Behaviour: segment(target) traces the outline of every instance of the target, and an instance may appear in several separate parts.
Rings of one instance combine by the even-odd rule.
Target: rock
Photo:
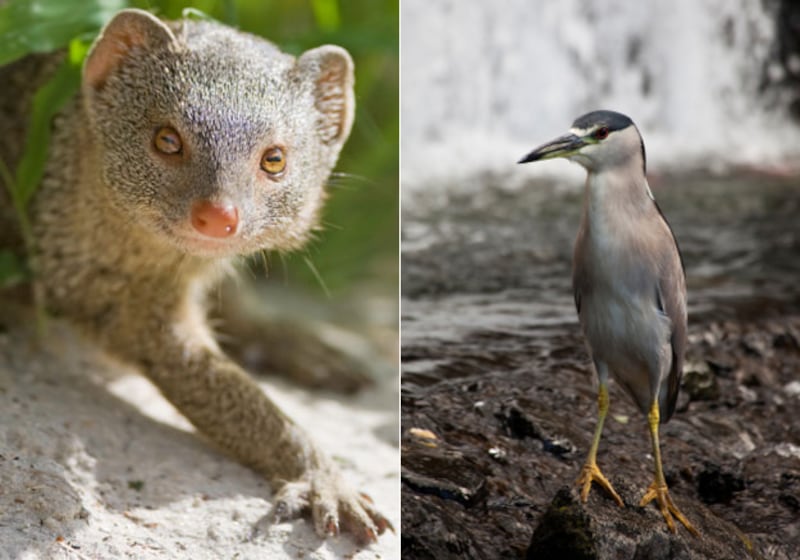
[[[582,503],[575,488],[561,487],[536,527],[526,554],[527,560],[556,558],[563,560],[598,560],[618,558],[627,558],[638,560],[739,560],[756,557],[751,554],[749,540],[735,526],[719,518],[701,505],[691,501],[676,499],[679,508],[701,533],[701,538],[694,537],[676,521],[677,533],[671,533],[657,508],[651,505],[641,509],[637,504],[638,491],[625,483],[616,487],[625,502],[625,508],[620,508],[598,488],[594,488],[587,503]]]
[[[775,350],[766,361],[742,352],[740,333],[800,328],[800,316],[725,325],[731,336],[719,336],[717,348],[694,348],[690,363],[707,362],[721,394],[717,400],[696,400],[661,428],[665,472],[673,500],[703,536],[696,540],[680,525],[676,536],[669,532],[656,506],[637,507],[652,474],[652,459],[644,453],[649,448],[643,417],[616,383],[610,385],[612,408],[600,447],[599,463],[627,504],[621,510],[596,487],[591,491],[588,512],[569,489],[566,502],[558,490],[574,481],[582,465],[596,421],[596,391],[587,362],[580,352],[581,339],[573,333],[555,334],[554,345],[572,345],[577,351],[551,362],[533,337],[532,344],[509,349],[520,362],[542,360],[534,367],[486,372],[463,380],[454,379],[423,387],[404,383],[403,420],[405,426],[425,426],[440,437],[436,450],[425,446],[406,432],[403,450],[402,524],[403,558],[542,558],[653,559],[664,558],[754,558],[794,560],[800,538],[797,521],[800,508],[800,453],[795,442],[800,429],[800,418],[775,396],[792,396],[800,365],[800,352]],[[477,345],[476,363],[483,363],[483,352],[472,338],[457,344],[430,346],[443,357],[453,355],[463,362]],[[755,390],[740,385],[736,371],[761,369],[776,372]],[[563,438],[575,443],[576,452],[561,456],[544,443]],[[578,514],[574,523],[553,516],[557,513],[569,514],[572,507]],[[593,539],[578,547],[582,534]],[[742,387],[757,398],[744,399]],[[631,418],[627,423],[614,420],[620,416]],[[476,409],[476,396],[484,405]]]
[[[572,458],[576,452],[576,447],[568,437],[558,433],[556,426],[550,427],[541,421],[537,421],[529,411],[536,409],[537,405],[529,400],[522,398],[519,402],[515,400],[508,404],[503,404],[495,415],[501,422],[508,436],[519,439],[530,438],[541,441],[543,450],[560,458]]]
[[[705,469],[697,475],[697,481],[698,494],[703,501],[708,504],[717,503],[725,503],[730,502],[736,492],[742,491],[745,486],[744,481],[741,477],[729,472],[723,472],[721,468],[717,465],[707,463]]]
[[[710,401],[717,400],[720,395],[719,385],[715,376],[709,364],[704,361],[686,363],[684,370],[682,382],[682,390],[687,393],[692,401]]]
[[[416,453],[404,455],[402,463],[402,483],[410,489],[423,494],[431,494],[447,500],[453,500],[467,506],[472,504],[482,496],[485,486],[485,477],[479,468],[474,465],[459,452],[438,447],[426,447],[418,447]]]

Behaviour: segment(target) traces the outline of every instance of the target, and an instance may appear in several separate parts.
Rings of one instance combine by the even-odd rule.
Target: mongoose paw
[[[307,482],[292,482],[284,485],[275,497],[275,504],[273,508],[273,517],[276,522],[281,522],[299,517],[310,508],[310,504],[308,500],[309,492],[309,486]]]
[[[388,528],[394,532],[392,524],[376,510],[371,499],[365,494],[354,492],[336,475],[323,474],[310,480],[304,480],[285,484],[276,496],[273,514],[275,521],[282,521],[298,517],[310,512],[316,532],[321,538],[338,535],[340,530],[351,534],[359,544],[366,545],[376,541],[379,535],[384,533]]]

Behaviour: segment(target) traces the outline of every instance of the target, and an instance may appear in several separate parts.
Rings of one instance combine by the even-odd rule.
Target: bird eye
[[[161,153],[167,155],[173,155],[181,153],[182,149],[182,142],[180,136],[174,128],[166,126],[158,129],[155,134],[153,140],[155,149]]]
[[[260,165],[263,170],[269,174],[274,176],[278,176],[282,174],[286,167],[286,160],[284,152],[282,148],[278,146],[272,146],[266,150],[262,156]]]
[[[609,131],[608,127],[600,127],[593,133],[593,137],[598,140],[602,140],[604,139],[608,136],[609,132]]]

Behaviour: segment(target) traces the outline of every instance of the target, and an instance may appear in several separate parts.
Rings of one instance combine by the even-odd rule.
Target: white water
[[[562,172],[568,164],[551,163],[515,168],[515,161],[536,146],[566,131],[574,118],[590,110],[605,108],[627,113],[637,123],[646,141],[649,170],[667,170],[685,166],[719,170],[731,165],[751,165],[774,171],[800,160],[800,127],[791,123],[775,94],[768,99],[757,91],[774,36],[774,22],[759,0],[402,0],[401,5],[401,51],[402,179],[404,192],[415,191],[446,178],[448,183],[485,171],[506,171],[513,177],[529,177],[531,173]]]

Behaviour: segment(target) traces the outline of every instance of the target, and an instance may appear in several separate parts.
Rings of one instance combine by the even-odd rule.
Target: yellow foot
[[[587,501],[592,482],[595,481],[601,486],[610,494],[620,507],[624,507],[624,503],[610,483],[597,466],[594,461],[585,463],[582,469],[581,473],[576,482],[577,485],[582,487],[581,494],[581,499],[584,503]]]
[[[640,502],[640,507],[644,507],[650,502],[655,499],[662,514],[671,532],[676,533],[676,528],[672,516],[678,519],[686,528],[691,533],[696,537],[700,537],[700,533],[694,527],[678,509],[670,498],[666,484],[660,485],[654,481],[650,485],[646,493]]]

